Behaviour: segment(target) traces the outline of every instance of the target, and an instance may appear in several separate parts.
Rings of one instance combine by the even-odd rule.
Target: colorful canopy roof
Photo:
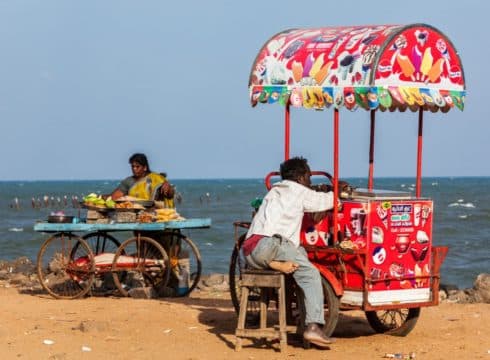
[[[274,36],[262,47],[253,65],[249,81],[251,104],[277,102],[300,107],[321,109],[332,105],[337,108],[344,106],[351,111],[357,108],[404,111],[407,107],[414,111],[422,107],[427,110],[445,112],[455,106],[463,110],[466,93],[462,63],[456,50],[449,39],[437,29],[425,24],[406,25],[384,25],[316,28],[287,30]]]

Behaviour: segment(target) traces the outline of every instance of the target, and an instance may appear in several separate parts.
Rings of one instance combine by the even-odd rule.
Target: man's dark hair
[[[142,153],[135,153],[129,158],[129,162],[130,164],[134,162],[147,167],[147,171],[150,172],[150,169],[148,161],[146,155]]]
[[[282,180],[287,180],[298,181],[300,177],[308,173],[309,169],[308,165],[307,160],[302,157],[294,157],[283,162],[280,166],[280,172]]]

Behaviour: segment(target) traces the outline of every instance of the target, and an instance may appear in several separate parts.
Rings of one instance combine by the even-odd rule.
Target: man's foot
[[[309,342],[319,347],[328,347],[328,345],[334,342],[334,339],[327,337],[319,326],[315,323],[312,323],[308,324],[306,329],[303,334],[304,339]]]
[[[274,260],[269,263],[269,267],[275,270],[288,274],[292,273],[296,270],[298,269],[299,265],[293,262],[289,261],[276,261]]]

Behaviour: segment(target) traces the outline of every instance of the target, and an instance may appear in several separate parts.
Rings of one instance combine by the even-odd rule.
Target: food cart
[[[90,292],[92,294],[118,291],[122,296],[128,296],[139,289],[148,289],[159,296],[186,296],[195,288],[200,278],[202,267],[199,249],[191,239],[183,234],[183,230],[190,229],[207,228],[211,226],[211,220],[207,218],[183,219],[153,222],[147,217],[154,201],[145,201],[147,206],[143,211],[140,206],[134,208],[87,210],[100,214],[97,220],[69,216],[49,216],[47,221],[35,223],[34,231],[52,234],[41,246],[37,259],[37,271],[40,283],[47,292],[56,298],[72,299],[81,297]],[[144,222],[140,222],[137,213],[145,212]],[[127,239],[121,242],[117,239],[123,236]]]
[[[432,200],[422,195],[422,157],[424,112],[446,112],[454,108],[463,110],[465,97],[464,71],[458,53],[449,39],[440,30],[425,24],[353,26],[286,30],[275,35],[265,43],[256,57],[250,74],[249,87],[252,106],[263,103],[284,105],[284,159],[290,158],[290,107],[322,110],[333,109],[333,175],[320,171],[312,171],[313,175],[325,176],[333,185],[335,198],[340,198],[341,207],[334,207],[330,215],[318,223],[314,223],[308,213],[304,216],[301,238],[310,260],[321,272],[325,302],[325,334],[330,336],[336,327],[339,310],[364,310],[369,323],[375,331],[404,336],[412,330],[419,316],[421,307],[437,305],[441,265],[448,251],[447,246],[433,246],[433,225],[434,205]],[[417,150],[415,193],[378,189],[374,186],[374,153],[376,112],[403,112],[408,109],[418,115]],[[370,127],[368,157],[368,176],[366,188],[342,192],[338,189],[340,156],[339,147],[340,111],[358,109],[369,111]],[[236,221],[235,226],[235,244],[230,265],[230,286],[233,303],[238,312],[240,272],[246,265],[240,250],[249,221]],[[280,173],[272,172],[266,176],[266,187],[270,188],[272,178]]]

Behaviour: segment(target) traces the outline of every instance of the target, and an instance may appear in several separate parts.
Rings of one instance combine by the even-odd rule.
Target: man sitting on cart
[[[320,273],[309,261],[305,250],[300,245],[300,230],[304,212],[320,212],[332,209],[334,202],[333,192],[318,192],[311,189],[311,172],[306,159],[300,157],[296,157],[285,161],[280,166],[281,181],[275,184],[264,198],[262,203],[253,219],[242,248],[247,262],[251,267],[261,269],[271,268],[286,273],[291,273],[304,295],[306,314],[305,323],[306,329],[303,335],[306,340],[320,347],[325,347],[333,341],[323,333],[321,326],[325,323],[323,301],[324,297]]]
[[[112,192],[111,197],[115,200],[127,195],[133,197],[146,200],[154,200],[163,199],[165,207],[172,208],[174,207],[174,199],[175,190],[162,174],[151,172],[146,155],[142,153],[134,153],[129,159],[133,175],[128,177],[121,181],[117,188]]]

